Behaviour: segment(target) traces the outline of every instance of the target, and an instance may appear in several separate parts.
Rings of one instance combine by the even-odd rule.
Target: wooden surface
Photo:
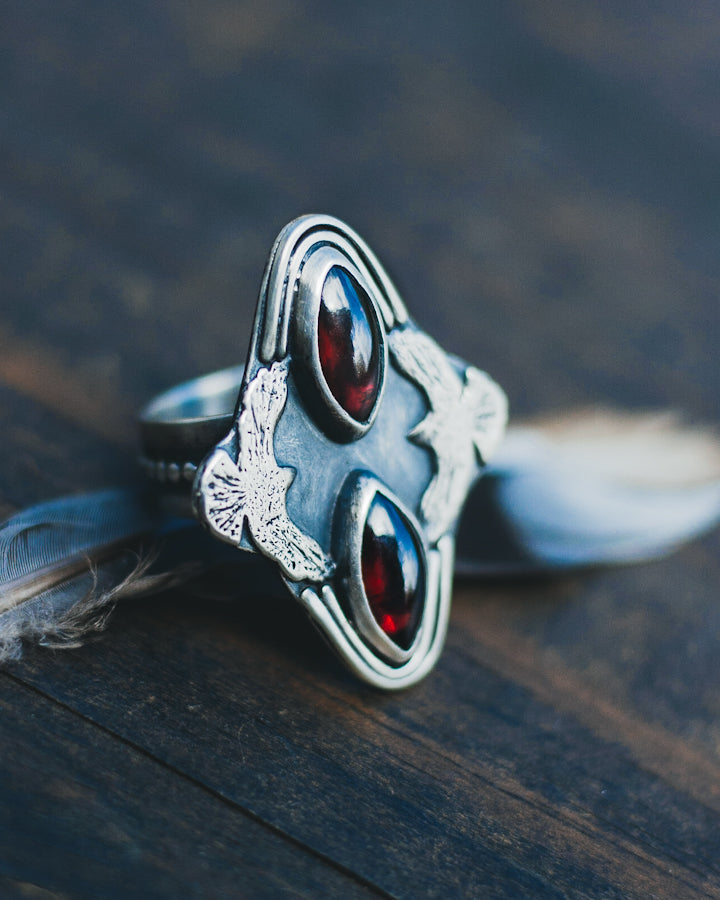
[[[265,254],[282,224],[305,211],[331,212],[357,227],[393,272],[416,318],[448,348],[489,370],[506,388],[518,416],[590,403],[681,409],[694,419],[717,421],[720,269],[719,12],[712,2],[596,3],[591,0],[515,0],[505,3],[341,3],[270,0],[185,2],[8,0],[0,13],[0,511],[5,514],[42,498],[136,480],[134,410],[173,382],[242,360]],[[540,583],[456,585],[447,650],[432,677],[407,693],[386,697],[357,685],[340,667],[291,603],[248,596],[239,584],[234,603],[200,602],[180,592],[122,606],[103,640],[78,651],[31,650],[0,677],[0,896],[11,898],[197,897],[720,898],[720,566],[715,533],[662,563]]]

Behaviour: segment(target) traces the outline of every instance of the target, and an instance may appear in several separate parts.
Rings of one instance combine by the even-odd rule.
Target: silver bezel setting
[[[412,658],[422,641],[428,593],[428,548],[422,537],[422,531],[415,517],[391,490],[374,476],[366,472],[352,472],[342,488],[334,530],[333,550],[354,623],[366,642],[391,664],[400,666]],[[397,509],[407,524],[416,546],[422,570],[421,589],[423,606],[420,623],[412,643],[408,649],[403,649],[384,633],[378,624],[372,612],[364,587],[362,575],[362,554],[364,530],[373,500],[378,494],[390,501]]]
[[[299,370],[299,384],[309,379],[313,389],[305,391],[309,406],[322,420],[322,425],[341,440],[358,440],[371,428],[382,400],[388,356],[387,340],[380,310],[369,277],[345,254],[335,247],[319,245],[302,263],[295,288],[296,294],[293,310],[293,366]],[[343,269],[355,279],[367,296],[371,308],[365,309],[378,351],[378,391],[370,414],[365,421],[356,420],[342,407],[329,388],[321,366],[318,340],[319,314],[325,282],[330,270],[335,267]]]
[[[387,331],[408,320],[407,310],[395,287],[375,255],[365,242],[343,222],[332,217],[320,215],[307,215],[293,221],[281,231],[271,251],[262,282],[249,358],[267,364],[287,356],[290,324],[301,269],[310,256],[322,247],[334,247],[362,273],[366,284],[371,286],[370,296],[380,311],[381,319]]]
[[[436,548],[429,551],[427,557],[427,584],[426,603],[423,613],[422,632],[410,658],[400,665],[388,663],[367,643],[348,619],[332,587],[325,584],[320,591],[309,587],[301,591],[298,597],[311,618],[324,634],[351,671],[367,683],[385,690],[401,690],[417,683],[434,667],[442,651],[447,631],[451,597],[454,560],[454,540],[448,535],[439,541]]]

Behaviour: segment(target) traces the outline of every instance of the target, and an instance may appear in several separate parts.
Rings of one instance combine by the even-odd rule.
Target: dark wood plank
[[[75,655],[73,661],[34,653],[18,672],[90,718],[267,820],[399,896],[474,896],[490,890],[500,896],[555,896],[554,875],[558,867],[599,896],[709,896],[707,877],[717,878],[718,809],[637,758],[632,738],[596,724],[590,731],[546,692],[543,697],[479,663],[474,642],[453,629],[448,653],[430,682],[394,698],[360,691],[333,666],[323,646],[283,602],[201,608],[177,598],[152,610],[122,611],[101,654],[95,646]],[[123,671],[123,695],[115,678],[106,675]],[[176,685],[172,691],[157,693],[157,683]],[[596,706],[604,702],[586,689]]]
[[[719,682],[714,660],[720,623],[716,600],[718,539],[716,533],[663,563],[599,574],[563,585],[525,589],[511,596],[505,591],[490,591],[477,612],[477,591],[457,591],[461,603],[456,610],[476,647],[479,659],[500,653],[502,672],[517,671],[515,677],[523,683],[540,683],[557,679],[553,694],[555,703],[569,702],[575,715],[590,721],[595,713],[586,707],[578,685],[583,682],[601,703],[627,711],[635,725],[645,724],[676,737],[678,747],[692,751],[684,765],[679,756],[674,768],[687,767],[686,777],[691,781],[698,767],[691,754],[696,751],[715,767],[719,765],[716,725],[716,710]],[[704,771],[702,765],[695,796],[719,798],[720,783],[717,768]],[[564,678],[568,677],[575,686],[567,690],[568,701],[562,699]],[[648,737],[650,752],[656,738]]]
[[[137,465],[134,452],[122,448],[70,420],[24,394],[0,384],[0,426],[3,436],[3,462],[0,468],[0,496],[6,512],[63,494],[137,482]],[[55,372],[61,390],[64,371]]]
[[[4,837],[0,861],[0,881],[4,896],[117,897],[284,897],[317,896],[326,890],[331,896],[372,897],[379,894],[329,864],[206,789],[87,722],[76,714],[3,676],[1,703],[3,737],[3,761],[0,782],[3,800],[0,824]]]
[[[139,394],[189,374],[242,357],[264,256],[278,227],[303,210],[325,208],[345,216],[370,238],[400,277],[416,313],[446,344],[498,374],[519,413],[595,399],[636,404],[669,403],[708,416],[714,409],[714,391],[698,372],[711,364],[719,336],[705,275],[718,278],[717,263],[708,251],[707,199],[714,183],[711,146],[701,167],[695,153],[709,138],[675,115],[670,124],[658,97],[643,96],[622,72],[599,73],[581,58],[574,63],[533,34],[518,11],[485,15],[459,7],[449,17],[430,10],[412,35],[419,45],[403,65],[393,61],[393,34],[406,34],[399,11],[390,15],[371,47],[354,43],[350,57],[342,23],[332,16],[318,48],[313,24],[331,12],[320,3],[316,17],[266,13],[273,25],[249,57],[215,25],[228,11],[218,2],[198,17],[170,5],[166,16],[120,14],[107,5],[95,17],[59,17],[50,3],[24,4],[5,40],[10,50],[5,95],[13,125],[6,164],[24,202],[33,197],[35,223],[22,256],[32,265],[35,232],[71,231],[56,283],[61,296],[88,298],[53,318],[45,291],[25,290],[21,329],[37,324],[77,358],[97,343],[133,360],[118,382]],[[336,95],[326,86],[338,72],[353,73],[368,95],[336,122]],[[88,305],[96,297],[114,308],[113,336],[89,329]],[[674,126],[673,156],[661,157],[650,196],[631,189],[666,147]],[[46,42],[57,48],[38,68],[26,66]],[[352,25],[360,34],[372,26],[372,15],[357,11]],[[282,55],[305,38],[308,56]],[[369,154],[366,136],[380,134],[383,142]],[[581,104],[565,91],[582,80]],[[188,342],[188,325],[201,315],[203,324]],[[159,84],[174,86],[162,105]],[[420,65],[431,48],[438,65]],[[124,34],[123,50],[108,33]],[[261,113],[275,102],[283,114]],[[624,127],[610,127],[608,109]],[[280,121],[295,140],[282,140]],[[607,111],[597,122],[587,109]],[[78,240],[81,263],[71,264]]]

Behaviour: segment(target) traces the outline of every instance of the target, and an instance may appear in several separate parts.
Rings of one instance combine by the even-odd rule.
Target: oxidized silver
[[[220,373],[181,387],[156,400],[144,414],[145,455],[150,473],[176,482],[167,489],[179,497],[183,480],[192,477],[193,512],[213,534],[245,551],[261,552],[277,566],[282,578],[346,664],[362,679],[382,689],[402,688],[417,682],[431,669],[440,654],[447,629],[454,559],[454,533],[464,500],[500,440],[507,420],[506,396],[487,375],[449,355],[415,325],[381,265],[365,243],[341,221],[325,216],[306,216],[291,223],[281,233],[271,253],[261,288],[250,348],[235,416],[230,415],[231,386],[238,372]],[[378,360],[372,408],[362,419],[342,405],[327,382],[319,349],[318,318],[327,276],[334,266],[348,274],[364,295],[362,309]],[[367,593],[369,511],[376,497],[396,511],[411,559],[418,558],[418,579],[408,602],[420,621],[404,641],[393,632],[394,618],[381,618]],[[393,534],[380,536],[372,547],[391,548]]]

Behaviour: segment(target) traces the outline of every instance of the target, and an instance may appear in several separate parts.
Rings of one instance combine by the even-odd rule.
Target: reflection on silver
[[[225,449],[218,447],[207,460],[197,478],[196,506],[214,534],[235,546],[240,544],[246,522],[255,546],[279,565],[284,575],[292,581],[320,582],[332,573],[333,563],[314,539],[300,530],[289,518],[286,507],[286,494],[294,478],[294,470],[278,466],[274,452],[274,432],[287,400],[287,363],[276,362],[269,368],[261,368],[245,390],[242,411],[237,422],[238,456],[236,464]]]
[[[410,439],[431,449],[435,457],[437,470],[421,500],[420,515],[425,524],[430,541],[434,542],[453,527],[473,482],[478,474],[478,463],[486,465],[502,438],[507,420],[507,398],[495,382],[477,368],[467,366],[462,379],[447,355],[432,338],[417,329],[407,327],[389,332],[390,351],[399,368],[425,392],[430,405],[430,412],[409,434]]]

